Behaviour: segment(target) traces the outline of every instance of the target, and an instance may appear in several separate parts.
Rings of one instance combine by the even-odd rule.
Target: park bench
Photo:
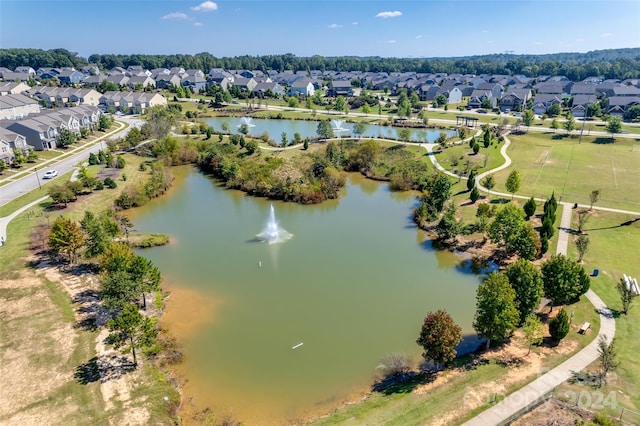
[[[581,327],[579,331],[579,333],[584,334],[586,334],[587,330],[590,328],[590,324],[589,322],[585,322]]]

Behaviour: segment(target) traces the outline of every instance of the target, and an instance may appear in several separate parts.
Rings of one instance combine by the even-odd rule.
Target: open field
[[[592,190],[601,189],[600,201],[596,205],[601,206],[633,210],[640,210],[640,191],[637,191],[637,183],[640,179],[640,143],[619,137],[614,144],[606,143],[609,138],[599,138],[592,136],[583,137],[582,143],[578,144],[578,139],[566,137],[555,139],[553,133],[531,133],[522,135],[510,135],[511,144],[507,152],[513,161],[512,166],[495,174],[496,182],[496,190],[506,192],[504,184],[509,173],[514,169],[520,170],[522,182],[518,195],[548,198],[554,190],[558,200],[589,205],[589,196]]]

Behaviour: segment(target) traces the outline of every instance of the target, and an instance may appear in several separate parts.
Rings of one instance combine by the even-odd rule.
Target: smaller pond
[[[245,117],[217,117],[206,119],[207,124],[216,131],[223,132],[224,122],[228,127],[228,132],[237,133],[239,128],[243,124],[247,124],[249,128],[249,135],[260,136],[266,132],[271,140],[281,143],[283,132],[287,134],[288,140],[292,140],[295,133],[299,133],[302,139],[307,138],[317,137],[316,131],[320,121],[314,120],[264,119]],[[433,143],[443,131],[450,138],[456,136],[456,132],[452,130],[445,131],[441,130],[407,128],[410,133],[409,140],[421,143]],[[399,139],[398,134],[401,128],[369,124],[361,136],[369,137],[395,139]],[[331,123],[336,137],[353,136],[353,123],[348,123],[344,120],[333,119]]]

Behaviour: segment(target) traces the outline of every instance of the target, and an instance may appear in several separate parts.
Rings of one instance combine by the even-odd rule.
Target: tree
[[[461,225],[456,218],[455,213],[455,205],[450,205],[450,206],[442,217],[437,225],[435,230],[437,234],[439,239],[444,240],[448,240],[455,239],[460,233],[462,229]]]
[[[554,133],[558,131],[556,130],[560,127],[558,121],[554,118],[551,123],[550,126],[550,128],[554,130]]]
[[[535,214],[537,207],[535,200],[532,195],[532,197],[524,204],[523,208],[526,214],[525,219],[528,220]]]
[[[474,204],[480,197],[480,193],[477,187],[478,186],[474,186],[470,194],[470,201]]]
[[[576,240],[576,247],[579,255],[578,262],[581,262],[586,252],[587,252],[590,241],[588,236],[584,234],[580,234]]]
[[[575,120],[571,113],[568,113],[564,125],[565,130],[569,133],[575,129]]]
[[[495,186],[495,179],[492,175],[488,175],[481,181],[481,185],[487,189],[487,196],[488,196],[490,192]]]
[[[128,271],[134,281],[137,285],[137,290],[141,293],[143,301],[143,309],[147,309],[145,293],[158,291],[160,288],[161,276],[159,271],[155,265],[149,260],[141,256],[137,255],[132,260],[129,266]]]
[[[135,305],[126,305],[116,318],[110,319],[107,324],[110,333],[107,339],[108,343],[112,344],[117,349],[124,347],[124,353],[132,352],[134,366],[137,366],[136,348],[146,347],[150,346],[155,342],[157,335],[157,331],[152,320],[148,317],[142,316]]]
[[[411,130],[407,128],[403,128],[398,131],[398,138],[403,141],[409,141],[410,139],[411,134]]]
[[[308,138],[305,138],[304,142],[303,143],[303,149],[306,150],[307,150],[309,146],[309,142]]]
[[[586,224],[590,216],[589,211],[585,209],[580,209],[582,210],[579,210],[577,215],[578,217],[578,232],[582,234],[584,226]]]
[[[525,110],[522,116],[522,118],[523,124],[529,128],[533,122],[535,118],[535,115],[533,111],[529,109],[528,109],[526,110]]]
[[[475,143],[472,148],[472,150],[475,156],[476,155],[477,155],[480,149],[480,145],[477,143]]]
[[[570,329],[569,319],[565,309],[563,307],[555,317],[550,320],[549,325],[549,331],[551,336],[553,340],[558,341],[562,340],[568,333]]]
[[[108,232],[108,230],[98,218],[91,211],[86,210],[80,224],[82,229],[86,235],[86,243],[85,256],[91,258],[102,254],[110,242],[109,238],[112,236]]]
[[[317,127],[316,132],[319,137],[323,139],[328,139],[334,137],[334,133],[331,124],[329,120],[323,120],[319,122]]]
[[[622,119],[619,117],[612,117],[607,123],[606,128],[607,132],[611,133],[611,140],[615,142],[615,134],[620,133],[621,133],[622,129]]]
[[[367,128],[367,124],[364,122],[356,122],[353,127],[353,132],[356,136],[360,137],[365,133]]]
[[[622,305],[622,313],[626,315],[634,299],[638,296],[635,292],[631,285],[627,285],[626,279],[621,278],[617,285],[617,289],[619,293],[621,299]]]
[[[507,253],[515,253],[518,240],[526,223],[524,219],[525,215],[524,211],[516,205],[511,203],[503,206],[497,212],[493,221],[490,225],[488,234],[492,242],[503,245]]]
[[[416,343],[423,348],[422,357],[427,361],[431,361],[437,365],[449,362],[455,358],[457,353],[455,347],[461,342],[461,327],[455,323],[452,317],[444,310],[428,313],[424,320],[419,336]]]
[[[543,340],[545,333],[544,326],[540,320],[536,315],[531,314],[527,316],[523,326],[524,337],[528,344],[528,350],[527,355],[529,354],[532,345],[539,345]]]
[[[542,271],[544,286],[544,293],[546,297],[552,300],[554,304],[563,304],[577,301],[579,297],[589,290],[590,285],[590,281],[589,277],[582,266],[561,254],[556,254],[542,264]]]
[[[512,200],[516,191],[517,192],[520,188],[521,184],[521,179],[519,171],[514,169],[509,175],[505,184],[505,186],[508,192],[512,193]]]
[[[542,275],[538,268],[530,261],[524,259],[521,259],[509,265],[506,269],[505,273],[511,285],[515,292],[515,303],[520,315],[518,325],[524,324],[526,318],[538,308],[543,294],[543,280]]]
[[[476,180],[477,172],[474,168],[470,173],[467,180],[466,185],[468,190],[471,191],[476,185]]]
[[[98,130],[100,131],[104,131],[108,129],[111,125],[113,119],[109,116],[103,113],[99,115]]]
[[[345,110],[346,102],[344,96],[341,95],[337,97],[334,106],[333,110],[342,112]]]
[[[593,190],[590,194],[590,206],[589,210],[592,210],[593,208],[593,204],[594,204],[599,200],[600,194],[600,189],[596,189],[598,190]]]
[[[246,141],[245,146],[246,147],[244,147],[249,155],[253,155],[258,149],[258,143],[253,139],[249,139],[251,140]]]
[[[515,292],[509,283],[507,276],[501,273],[496,272],[492,272],[477,289],[476,304],[476,311],[473,323],[473,326],[479,337],[487,339],[486,348],[489,349],[491,340],[503,340],[509,337],[515,329],[519,318],[519,314],[515,304]]]
[[[66,185],[53,185],[48,188],[48,194],[51,198],[54,203],[58,204],[63,203],[66,207],[69,202],[73,201],[76,197],[72,190]]]
[[[57,147],[65,149],[75,142],[77,138],[76,134],[69,130],[65,128],[61,127],[58,132],[58,136],[56,142]]]
[[[606,383],[606,378],[609,372],[616,369],[620,363],[617,360],[617,353],[615,345],[615,338],[612,339],[610,343],[607,343],[607,337],[603,335],[599,337],[598,346],[599,360],[600,364],[599,385],[601,386]]]
[[[283,131],[281,134],[281,145],[283,148],[287,146],[288,144],[288,138],[287,133]]]
[[[561,108],[559,104],[558,103],[554,103],[548,108],[547,113],[550,115],[548,116],[554,117],[560,114],[561,110]]]
[[[69,263],[73,263],[76,259],[77,252],[82,246],[84,242],[84,235],[76,222],[63,216],[59,216],[54,222],[51,228],[48,239],[49,241],[49,246],[54,253],[57,254],[61,252],[67,254]]]
[[[238,132],[245,136],[249,133],[249,127],[247,123],[243,123],[239,126],[238,131]]]

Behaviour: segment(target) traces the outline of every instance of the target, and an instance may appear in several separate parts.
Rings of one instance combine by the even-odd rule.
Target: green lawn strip
[[[495,168],[503,164],[505,160],[499,152],[501,145],[495,143],[487,148],[481,145],[479,153],[475,155],[467,143],[463,143],[456,145],[449,145],[446,149],[435,151],[436,158],[440,164],[447,170],[457,174],[461,174],[465,171],[467,162],[471,164],[471,169],[477,169],[478,173],[482,173]]]
[[[599,269],[599,276],[592,279],[592,288],[612,310],[619,311],[622,306],[616,286],[623,273],[640,279],[640,267],[637,256],[640,251],[640,220],[633,216],[595,211],[583,228],[590,241],[589,248],[583,259],[585,269],[590,272],[594,269]],[[637,355],[640,351],[640,341],[637,328],[640,323],[640,300],[636,298],[626,316],[621,314],[616,320],[616,343],[619,365],[609,385],[598,389],[606,395],[613,390],[617,396],[617,403],[640,413],[640,395],[637,391],[637,385],[640,381],[640,366]],[[597,389],[584,384],[566,385],[565,389],[575,392],[584,391],[593,392]],[[571,237],[569,244],[569,253],[572,258],[577,258],[577,250]],[[593,372],[598,368],[598,361],[589,366]],[[577,229],[577,223],[574,215],[573,229]]]
[[[522,135],[510,135],[511,144],[507,152],[514,162],[510,167],[495,174],[496,182],[495,190],[506,192],[504,184],[509,173],[516,168],[519,172],[523,181],[518,195],[546,198],[554,191],[558,200],[588,204],[591,191],[601,189],[600,200],[597,205],[618,208],[640,210],[640,192],[635,190],[635,184],[640,178],[640,168],[636,167],[640,159],[640,148],[636,148],[635,142],[619,138],[614,144],[596,143],[603,139],[592,136],[582,138],[582,143],[578,144],[578,138],[569,138],[553,139],[553,133],[532,133]]]

